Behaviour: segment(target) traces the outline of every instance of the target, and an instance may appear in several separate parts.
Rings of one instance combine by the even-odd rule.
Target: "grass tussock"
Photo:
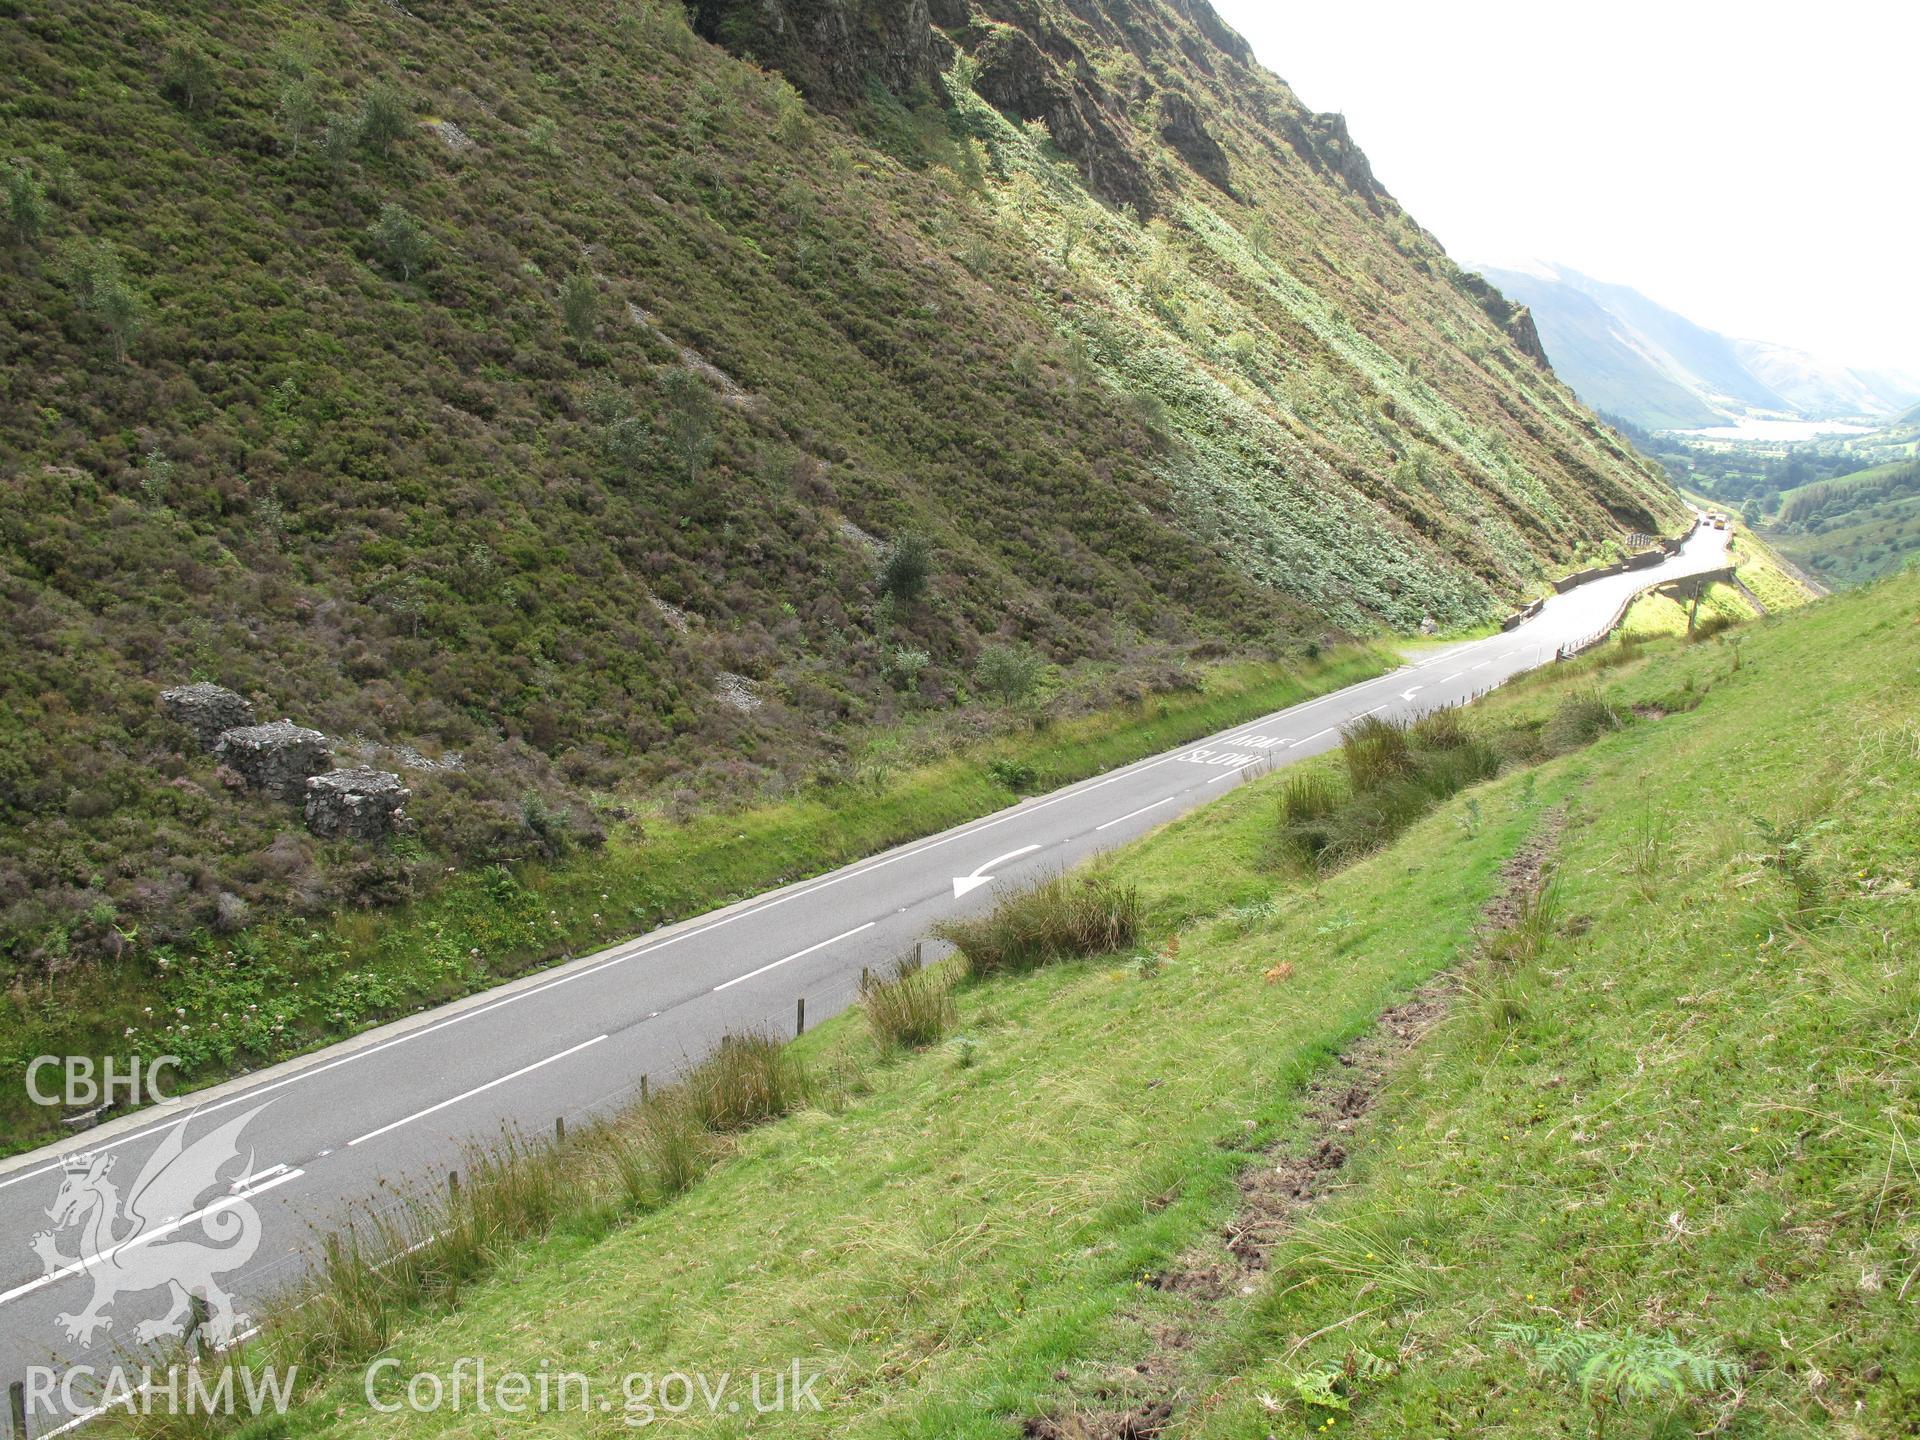
[[[263,1331],[270,1338],[255,1347],[315,1373],[358,1362],[388,1345],[398,1326],[422,1306],[453,1304],[466,1287],[488,1274],[513,1245],[543,1233],[581,1207],[587,1192],[574,1190],[550,1150],[509,1134],[496,1146],[470,1149],[460,1172],[463,1183],[432,1199],[417,1193],[397,1193],[370,1207],[348,1228],[324,1236],[316,1276],[280,1300],[267,1314]],[[228,1363],[244,1363],[246,1356],[236,1353]]]
[[[955,946],[970,980],[996,974],[1027,972],[1058,961],[1112,953],[1135,944],[1143,924],[1143,909],[1137,889],[1104,875],[1058,875],[1005,899],[984,917],[943,924],[935,933]]]
[[[1512,918],[1508,924],[1487,938],[1483,951],[1492,962],[1506,969],[1519,969],[1537,962],[1545,953],[1559,926],[1563,909],[1561,882],[1556,877],[1530,890],[1519,898]]]
[[[680,1087],[700,1125],[713,1133],[726,1134],[774,1119],[798,1108],[805,1098],[805,1077],[789,1056],[782,1041],[765,1032],[750,1032],[725,1038],[716,1052],[688,1075]]]
[[[1410,723],[1368,717],[1343,732],[1342,747],[1346,785],[1343,792],[1336,776],[1325,771],[1304,772],[1288,778],[1281,795],[1280,849],[1295,864],[1329,872],[1384,846],[1443,800],[1498,773],[1502,756],[1493,744],[1473,733],[1454,711],[1438,711]]]
[[[696,1108],[681,1095],[671,1092],[649,1108],[628,1133],[612,1135],[610,1147],[625,1198],[638,1209],[662,1203],[692,1187],[712,1162],[715,1146],[713,1135],[700,1121]]]
[[[1724,614],[1716,613],[1699,617],[1686,637],[1688,643],[1701,643],[1714,638],[1731,629],[1738,623],[1734,617]]]
[[[1592,743],[1602,735],[1621,728],[1624,722],[1620,713],[1594,689],[1571,693],[1563,699],[1542,730],[1541,741],[1548,755],[1566,754]]]
[[[924,1049],[941,1041],[956,1020],[950,979],[943,971],[926,968],[916,955],[902,959],[891,977],[870,976],[861,984],[860,1001],[874,1039],[882,1053]]]

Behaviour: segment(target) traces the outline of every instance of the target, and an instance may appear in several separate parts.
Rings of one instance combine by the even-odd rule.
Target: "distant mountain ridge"
[[[1558,374],[1592,407],[1655,430],[1706,427],[1753,415],[1815,420],[1885,416],[1920,398],[1920,385],[1907,377],[1831,364],[1801,351],[1760,341],[1733,339],[1700,326],[1626,286],[1600,281],[1564,266],[1536,262],[1517,268],[1482,266],[1479,272],[1506,295],[1530,308],[1542,343]]]

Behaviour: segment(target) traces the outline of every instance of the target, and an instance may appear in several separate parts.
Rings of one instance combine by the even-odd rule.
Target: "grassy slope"
[[[1637,639],[1685,636],[1690,606],[1659,594],[1650,594],[1635,601],[1622,623],[1621,632]],[[1753,608],[1739,592],[1726,585],[1714,584],[1704,596],[1698,614],[1700,621],[1718,616],[1731,623],[1753,618]]]
[[[1776,531],[1768,538],[1782,553],[1829,584],[1846,585],[1868,581],[1910,564],[1915,553],[1920,551],[1920,496],[1870,506],[1847,522],[1812,536]]]
[[[594,1374],[781,1365],[794,1354],[831,1375],[828,1414],[779,1423],[815,1434],[1013,1435],[1025,1416],[1124,1395],[1158,1335],[1193,1334],[1201,1360],[1181,1376],[1183,1433],[1298,1434],[1325,1419],[1285,1400],[1287,1375],[1362,1345],[1393,1368],[1363,1387],[1342,1433],[1534,1436],[1579,1428],[1580,1407],[1490,1339],[1503,1319],[1666,1330],[1731,1353],[1753,1369],[1730,1423],[1742,1435],[1894,1435],[1920,1402],[1920,1349],[1909,1321],[1920,1176],[1904,1146],[1915,1106],[1916,784],[1914,637],[1920,582],[1900,580],[1752,627],[1732,643],[1614,649],[1517,685],[1491,703],[1510,717],[1544,716],[1567,691],[1596,686],[1651,715],[1584,752],[1469,792],[1370,861],[1304,890],[1264,870],[1274,786],[1254,785],[1140,843],[1115,862],[1183,941],[1155,978],[1124,962],[1086,963],[962,992],[961,1026],[978,1048],[965,1066],[952,1048],[868,1071],[837,1113],[811,1112],[743,1138],[737,1158],[676,1204],[604,1237],[558,1236],[448,1317],[411,1328],[394,1349],[409,1367],[445,1368],[465,1354],[531,1369],[542,1358]],[[1543,958],[1503,989],[1499,1009],[1467,997],[1388,1088],[1380,1114],[1347,1142],[1355,1157],[1338,1193],[1276,1257],[1269,1282],[1219,1309],[1141,1283],[1227,1219],[1237,1165],[1297,1122],[1302,1084],[1395,997],[1464,956],[1499,865],[1557,803],[1573,817],[1559,862],[1563,922]],[[296,1416],[295,1433],[440,1432],[450,1417],[372,1422],[354,1382],[318,1397]],[[817,1064],[868,1063],[866,1038],[843,1022],[804,1042]],[[1281,958],[1294,967],[1279,984],[1261,978]],[[726,1417],[685,1430],[739,1433]]]
[[[1206,646],[1254,658],[1296,654],[1330,629],[1472,623],[1628,528],[1676,516],[1672,494],[1448,281],[1450,261],[1388,200],[1368,203],[1267,128],[1305,114],[1280,82],[1219,58],[1170,7],[1146,5],[1085,43],[1118,92],[1145,75],[1198,92],[1233,161],[1233,198],[1193,176],[1158,140],[1153,113],[1129,117],[1163,214],[1152,227],[1095,205],[1043,137],[958,94],[953,116],[883,107],[885,147],[801,105],[786,82],[691,37],[670,0],[612,10],[565,0],[510,5],[179,5],[125,14],[59,0],[5,5],[4,57],[21,82],[0,108],[0,163],[23,165],[48,194],[45,233],[0,255],[9,304],[0,308],[0,605],[0,972],[23,979],[189,937],[236,906],[317,913],[433,888],[446,865],[541,855],[569,838],[558,809],[616,831],[675,791],[747,802],[790,791],[872,727],[964,699],[981,644],[1006,633],[1061,661],[1147,672]],[[418,843],[380,852],[312,842],[290,810],[228,791],[153,708],[157,689],[195,677],[221,680],[393,767],[395,745],[467,755],[460,775],[407,766]],[[336,117],[389,87],[408,121],[387,154],[362,145],[332,163],[315,129],[296,150],[280,104],[300,73]],[[731,376],[697,481],[675,445],[685,345]],[[121,364],[71,262],[106,247],[146,312]],[[922,532],[934,549],[929,595],[886,612],[867,543]],[[369,230],[387,203],[408,207],[428,237],[424,268],[401,277]],[[199,46],[211,72],[192,110],[165,94],[174,45]],[[589,338],[568,338],[558,296],[577,271],[598,308]],[[715,695],[721,672],[748,675],[768,703],[743,716]],[[917,696],[902,698],[895,649],[926,653]]]
[[[1920,482],[1920,463],[1909,461],[1876,467],[1783,492],[1781,506],[1767,539],[1784,555],[1827,582],[1837,585],[1861,583],[1903,567],[1920,547],[1920,494],[1913,493]]]
[[[1770,612],[1795,608],[1806,603],[1815,594],[1801,579],[1780,563],[1780,557],[1768,540],[1737,520],[1732,526],[1729,545],[1729,558],[1736,570],[1736,576]]]
[[[1284,1391],[1284,1372],[1365,1344],[1402,1366],[1356,1406],[1356,1433],[1539,1435],[1573,1418],[1568,1398],[1529,1381],[1488,1337],[1496,1320],[1666,1330],[1723,1347],[1754,1369],[1738,1411],[1712,1406],[1682,1418],[1690,1429],[1717,1410],[1737,1434],[1906,1434],[1920,1403],[1920,1358],[1910,1321],[1920,1174],[1906,1148],[1916,1089],[1916,847],[1913,635],[1920,585],[1890,585],[1748,635],[1737,675],[1726,652],[1663,655],[1625,683],[1630,692],[1674,698],[1713,683],[1699,711],[1636,728],[1603,750],[1561,866],[1565,907],[1583,929],[1522,977],[1520,1019],[1503,1025],[1472,1004],[1433,1039],[1373,1124],[1350,1188],[1279,1262],[1292,1282],[1260,1297],[1232,1322],[1215,1355],[1218,1410],[1200,1434],[1245,1434],[1261,1390]]]

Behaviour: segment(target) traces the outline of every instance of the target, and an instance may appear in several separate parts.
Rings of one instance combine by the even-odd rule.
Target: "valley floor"
[[[1897,1436],[1920,1424],[1920,1168],[1909,1148],[1920,1119],[1920,806],[1919,580],[1908,576],[1688,645],[1672,639],[1614,645],[1511,686],[1474,711],[1474,724],[1521,736],[1597,699],[1620,723],[1593,744],[1465,791],[1374,856],[1329,876],[1300,875],[1277,861],[1276,775],[1132,845],[1104,873],[1141,893],[1151,939],[1127,952],[959,986],[950,1038],[905,1058],[882,1056],[855,1014],[810,1034],[792,1050],[812,1076],[812,1104],[728,1140],[728,1158],[673,1201],[565,1214],[531,1247],[499,1243],[496,1274],[385,1336],[374,1411],[357,1361],[309,1388],[284,1434],[620,1433],[644,1417],[682,1433],[959,1436],[1578,1435],[1595,1418],[1618,1434]],[[405,1406],[405,1376],[451,1376],[478,1358],[491,1373],[579,1372],[608,1407],[521,1415]],[[628,1378],[790,1372],[796,1364],[820,1403],[762,1416]],[[1583,1387],[1562,1374],[1591,1359],[1606,1379]]]

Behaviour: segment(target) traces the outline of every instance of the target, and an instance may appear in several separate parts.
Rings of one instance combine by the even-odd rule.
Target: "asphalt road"
[[[94,1288],[87,1272],[49,1271],[31,1240],[45,1230],[63,1180],[62,1155],[108,1154],[123,1194],[147,1158],[183,1120],[191,1139],[263,1107],[242,1133],[239,1159],[219,1173],[219,1186],[185,1202],[152,1250],[203,1237],[203,1209],[246,1201],[259,1218],[258,1245],[247,1263],[220,1277],[242,1308],[297,1277],[316,1240],[386,1181],[442,1185],[467,1144],[514,1126],[533,1136],[551,1132],[556,1116],[573,1125],[633,1100],[644,1075],[661,1084],[728,1034],[759,1025],[791,1029],[801,996],[811,1023],[851,1004],[862,968],[889,966],[942,920],[987,909],[999,893],[1128,841],[1234,788],[1255,765],[1287,763],[1338,746],[1341,726],[1367,715],[1403,716],[1462,702],[1544,662],[1605,626],[1631,592],[1725,564],[1726,534],[1703,528],[1663,567],[1597,581],[1550,600],[1540,615],[1513,632],[1448,648],[1389,674],[846,867],[630,942],[0,1164],[0,1381],[23,1375],[28,1366],[106,1365],[132,1341],[136,1327],[170,1308],[166,1288],[119,1295],[106,1328],[83,1344],[69,1338],[57,1316],[84,1311]],[[35,1405],[31,1433],[45,1436],[72,1417],[58,1402]],[[63,1230],[62,1251],[83,1259],[73,1231]]]

